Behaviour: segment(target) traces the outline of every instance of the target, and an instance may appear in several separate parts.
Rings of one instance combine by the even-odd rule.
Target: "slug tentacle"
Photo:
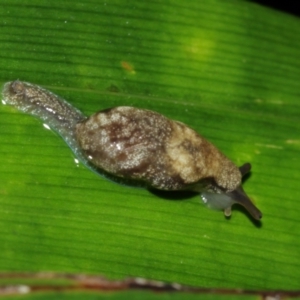
[[[252,216],[254,218],[257,220],[259,220],[262,218],[262,214],[258,208],[254,205],[250,199],[246,194],[243,189],[240,185],[237,189],[232,192],[228,193],[228,196],[232,198],[235,203],[242,205]]]
[[[250,163],[246,163],[240,167],[239,168],[239,169],[241,173],[242,177],[248,173],[249,173],[251,169],[251,165]]]
[[[213,145],[192,129],[180,122],[169,119],[159,113],[148,110],[131,107],[117,107],[100,111],[87,118],[84,114],[64,100],[50,92],[36,85],[17,80],[5,84],[3,91],[3,102],[16,107],[20,110],[40,118],[48,125],[62,136],[78,158],[88,167],[98,173],[118,182],[131,184],[135,182],[146,187],[164,190],[189,190],[199,192],[204,202],[211,208],[223,210],[226,216],[231,215],[231,206],[236,203],[245,207],[255,219],[260,219],[262,215],[247,196],[241,186],[243,176],[250,171],[251,166],[248,162],[239,168],[233,163]]]

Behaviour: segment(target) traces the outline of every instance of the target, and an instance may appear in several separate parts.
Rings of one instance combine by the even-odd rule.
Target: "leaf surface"
[[[264,214],[261,224],[254,223],[243,209],[235,208],[231,220],[226,220],[221,212],[209,210],[201,204],[199,196],[187,196],[183,201],[176,193],[169,196],[115,184],[100,177],[75,161],[72,152],[56,134],[44,128],[42,122],[7,106],[0,106],[0,152],[2,159],[0,166],[0,271],[49,271],[102,274],[110,278],[140,277],[203,287],[266,289],[299,289],[300,271],[300,238],[299,234],[300,192],[300,111],[299,98],[300,62],[299,19],[243,1],[177,1],[107,1],[52,1],[48,3],[35,0],[14,1],[6,0],[1,4],[0,59],[0,82],[18,79],[39,84],[61,96],[88,115],[105,108],[126,105],[154,110],[187,124],[211,141],[238,165],[251,161],[253,171],[244,183],[244,188]]]

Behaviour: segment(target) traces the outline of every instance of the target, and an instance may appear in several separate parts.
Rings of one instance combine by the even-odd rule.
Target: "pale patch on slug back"
[[[87,118],[78,110],[62,99],[50,92],[38,86],[25,82],[15,81],[4,84],[3,99],[6,104],[12,105],[25,112],[41,118],[48,125],[62,136],[80,160],[89,167],[98,172],[111,176],[116,180],[135,182],[139,183],[147,187],[162,190],[188,190],[200,193],[203,200],[211,208],[224,210],[226,216],[231,215],[231,206],[236,203],[244,206],[253,217],[258,220],[263,216],[247,196],[241,186],[242,176],[251,170],[250,163],[238,168],[214,146],[200,135],[183,123],[171,120],[156,112],[132,107],[118,107],[100,111]]]

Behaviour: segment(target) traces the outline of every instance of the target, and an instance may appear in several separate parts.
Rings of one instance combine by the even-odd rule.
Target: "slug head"
[[[203,202],[209,207],[213,209],[224,210],[225,217],[229,217],[231,214],[231,208],[233,204],[237,204],[241,205],[251,214],[254,219],[259,220],[262,218],[262,214],[258,208],[257,208],[246,194],[240,184],[236,189],[230,192],[224,192],[216,193],[209,191],[202,192],[201,195]],[[251,167],[250,163],[247,163],[239,168],[242,176],[246,175],[250,171]]]

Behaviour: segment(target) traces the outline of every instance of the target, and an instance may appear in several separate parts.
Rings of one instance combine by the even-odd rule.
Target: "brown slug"
[[[223,210],[226,216],[231,216],[231,206],[236,203],[242,205],[257,220],[261,219],[262,215],[245,193],[241,185],[243,176],[250,171],[251,166],[248,162],[238,169],[235,165],[213,145],[192,129],[180,122],[169,119],[159,113],[148,110],[125,106],[112,108],[98,112],[87,118],[77,109],[64,100],[50,92],[34,84],[23,82],[17,80],[4,84],[3,95],[3,103],[15,106],[20,110],[38,117],[61,135],[79,159],[86,165],[99,173],[121,182],[136,182],[148,188],[170,191],[188,190],[200,193],[203,201],[210,207]]]

